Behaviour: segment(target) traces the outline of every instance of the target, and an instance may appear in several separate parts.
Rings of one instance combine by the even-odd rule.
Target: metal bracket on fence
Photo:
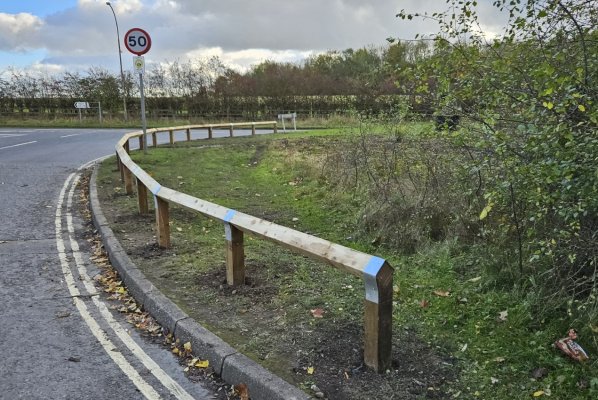
[[[376,256],[372,256],[372,257],[364,269],[365,295],[366,300],[376,303],[379,303],[379,295],[377,277],[378,273],[384,264],[385,260]]]

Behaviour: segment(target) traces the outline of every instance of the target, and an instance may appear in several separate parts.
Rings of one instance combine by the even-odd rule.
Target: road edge
[[[111,229],[102,211],[98,197],[96,181],[99,163],[93,169],[89,185],[89,197],[93,224],[101,236],[104,247],[114,268],[118,271],[129,292],[156,321],[171,332],[182,342],[191,342],[193,351],[198,356],[208,359],[214,370],[223,380],[232,385],[243,383],[247,385],[252,400],[306,400],[312,397],[237,351],[217,336],[202,326],[190,317],[155,287],[136,266],[128,256]]]

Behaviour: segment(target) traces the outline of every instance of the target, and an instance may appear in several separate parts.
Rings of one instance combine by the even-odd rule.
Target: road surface
[[[89,246],[83,238],[85,227],[77,213],[75,184],[80,175],[79,167],[102,156],[114,154],[114,145],[126,130],[70,129],[34,129],[0,128],[0,328],[0,397],[14,399],[99,399],[188,398],[205,399],[216,398],[213,387],[205,383],[192,382],[184,376],[183,369],[169,351],[140,337],[119,315],[114,315],[93,286],[92,278],[99,270],[89,259]],[[193,137],[205,137],[205,133],[193,132]],[[219,131],[217,136],[226,136],[229,131]],[[169,135],[161,135],[164,142]]]

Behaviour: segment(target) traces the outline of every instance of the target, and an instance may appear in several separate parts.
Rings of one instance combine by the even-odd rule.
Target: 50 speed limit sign
[[[124,36],[124,40],[126,48],[132,53],[140,56],[146,53],[150,50],[151,46],[151,39],[149,35],[145,30],[138,28],[131,28]]]

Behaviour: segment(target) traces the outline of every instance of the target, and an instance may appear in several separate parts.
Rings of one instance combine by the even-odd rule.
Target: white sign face
[[[128,50],[132,53],[140,56],[148,52],[151,47],[151,39],[148,33],[142,29],[138,28],[132,28],[125,34],[124,39],[125,45]]]
[[[90,108],[89,103],[87,102],[75,102],[74,105],[75,108],[79,109],[83,109]]]
[[[134,69],[135,73],[144,75],[145,71],[145,66],[144,57],[142,56],[135,56],[137,57],[133,57],[133,61]]]

